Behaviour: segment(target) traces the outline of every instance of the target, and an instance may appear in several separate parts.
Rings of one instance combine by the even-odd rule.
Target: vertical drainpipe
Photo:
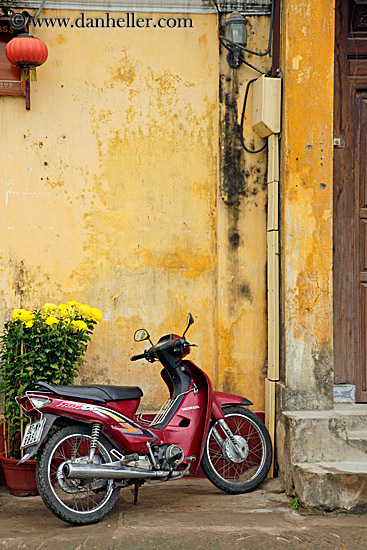
[[[280,134],[271,134],[268,139],[268,157],[267,180],[268,187],[267,230],[267,292],[268,314],[268,372],[265,381],[265,414],[266,424],[275,450],[275,437],[276,415],[275,396],[276,384],[279,379],[279,358],[280,354],[279,315],[280,278],[279,271],[279,183],[280,179],[279,172],[279,144]],[[272,59],[271,77],[280,77],[280,0],[274,0],[274,9]],[[271,478],[274,474],[274,456],[269,474]]]
[[[268,137],[268,170],[267,174],[268,194],[267,239],[267,292],[268,326],[268,368],[267,377],[265,380],[265,413],[266,425],[270,435],[273,445],[275,450],[275,392],[276,384],[279,379],[279,271],[279,218],[278,214],[279,200],[279,134],[273,134]],[[273,477],[274,469],[274,458],[270,474]]]

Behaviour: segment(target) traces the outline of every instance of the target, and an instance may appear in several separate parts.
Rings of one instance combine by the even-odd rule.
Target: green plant
[[[298,510],[298,509],[301,505],[298,497],[297,496],[291,500],[291,505],[292,503],[291,509],[294,510]]]
[[[3,334],[0,338],[0,391],[3,395],[4,401],[4,428],[5,452],[7,457],[19,458],[20,453],[19,449],[26,419],[18,405],[15,398],[23,393],[27,385],[38,380],[42,380],[50,384],[59,385],[67,385],[72,384],[79,371],[87,346],[96,323],[102,319],[102,313],[97,309],[74,301],[58,305],[47,303],[39,310],[30,311],[21,309],[14,310],[10,320],[5,322]]]

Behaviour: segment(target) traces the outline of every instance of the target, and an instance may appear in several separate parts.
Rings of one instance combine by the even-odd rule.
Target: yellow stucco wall
[[[211,375],[215,387],[243,394],[254,400],[256,409],[263,409],[263,370],[266,353],[265,251],[265,187],[242,201],[238,223],[241,240],[235,256],[228,246],[228,211],[219,202],[219,59],[217,15],[192,15],[193,29],[38,29],[34,34],[46,41],[50,58],[38,71],[38,81],[32,84],[31,110],[26,112],[23,98],[0,97],[0,160],[2,171],[0,293],[5,320],[14,307],[34,308],[48,301],[59,303],[74,299],[102,309],[105,318],[95,331],[79,381],[142,385],[145,395],[145,408],[156,407],[166,395],[156,366],[127,360],[132,353],[140,353],[145,347],[133,342],[133,330],[146,326],[154,340],[166,332],[182,332],[188,310],[197,320],[187,337],[198,345],[191,357]],[[265,174],[265,159],[244,159],[251,190],[258,163]],[[253,45],[263,48],[269,18],[262,18],[260,32]],[[251,294],[233,295],[233,278],[251,287]],[[241,69],[239,106],[247,79],[253,77],[253,72]],[[42,16],[75,17],[75,12],[43,11]],[[87,13],[92,18],[100,13]]]
[[[332,303],[332,254],[333,94],[334,30],[334,3],[323,0],[308,2],[289,0],[283,3],[281,65],[283,73],[283,120],[281,156],[281,239],[283,322],[283,380],[289,392],[287,408],[326,408],[332,406],[333,364],[332,350],[333,328]]]

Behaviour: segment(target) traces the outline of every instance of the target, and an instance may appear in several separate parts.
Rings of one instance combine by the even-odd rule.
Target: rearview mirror
[[[138,342],[147,340],[151,337],[150,336],[146,329],[139,329],[135,332],[134,336],[134,340]]]
[[[187,326],[183,334],[182,338],[184,338],[185,335],[190,326],[194,323],[194,319],[191,313],[189,313],[187,319]]]

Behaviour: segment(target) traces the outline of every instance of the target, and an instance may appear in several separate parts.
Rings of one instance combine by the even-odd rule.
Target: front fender
[[[18,465],[22,464],[34,456],[43,442],[47,434],[55,420],[58,416],[47,413],[44,413],[46,420],[40,440],[37,444],[26,448],[25,453],[23,457],[17,464]]]
[[[247,399],[240,396],[235,395],[222,392],[213,391],[213,399],[212,414],[215,420],[220,420],[218,419],[223,418],[222,407],[226,405],[235,405],[248,406],[254,404]]]

